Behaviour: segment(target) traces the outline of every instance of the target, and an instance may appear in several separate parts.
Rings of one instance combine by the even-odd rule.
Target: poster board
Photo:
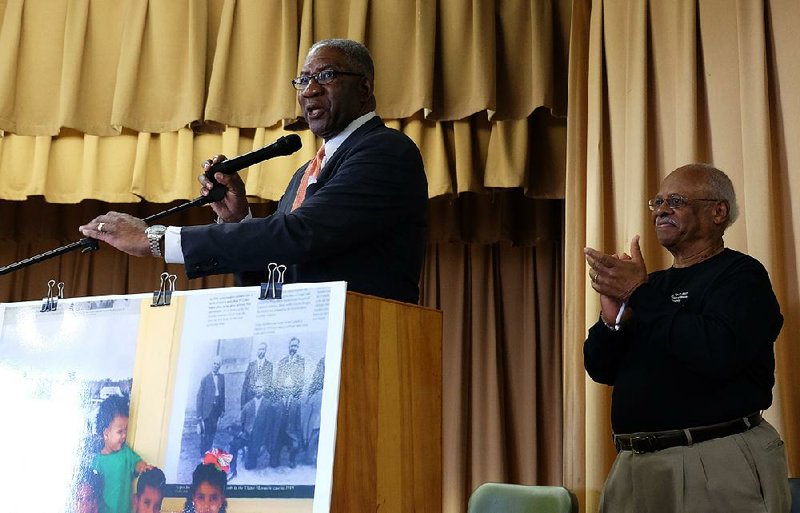
[[[328,511],[330,503],[345,305],[345,283],[285,285],[282,300],[258,300],[258,287],[218,289],[175,293],[169,306],[152,308],[150,295],[112,296],[61,300],[55,312],[39,312],[41,302],[0,304],[0,411],[13,413],[13,421],[0,421],[0,439],[15,448],[17,464],[0,469],[0,482],[14,490],[9,509],[36,512],[68,511],[75,469],[92,454],[86,440],[91,438],[98,404],[111,393],[130,397],[128,443],[143,459],[165,470],[169,493],[183,498],[165,498],[162,511],[181,511],[191,470],[200,459],[201,427],[198,394],[217,358],[225,389],[224,409],[217,418],[212,444],[229,453],[249,402],[249,411],[263,411],[273,418],[249,462],[249,445],[237,450],[237,476],[229,478],[227,512],[238,513],[261,511]],[[261,379],[262,398],[255,402],[243,392],[250,364],[260,360],[261,353],[272,365],[272,380]],[[214,378],[214,397],[219,398],[219,378]],[[284,426],[276,421],[280,411]]]

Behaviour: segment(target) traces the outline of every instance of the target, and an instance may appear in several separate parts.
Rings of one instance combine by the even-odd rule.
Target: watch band
[[[147,228],[145,231],[146,236],[147,236],[151,253],[155,257],[164,257],[161,248],[161,242],[166,231],[166,227],[162,225],[154,225]]]

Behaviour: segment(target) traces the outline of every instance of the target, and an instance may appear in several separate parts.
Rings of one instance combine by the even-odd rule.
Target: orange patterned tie
[[[305,198],[307,188],[309,184],[309,180],[312,176],[315,180],[319,176],[321,169],[321,164],[325,155],[325,148],[324,143],[319,149],[314,159],[310,163],[305,171],[300,183],[297,193],[292,206],[292,211],[298,208],[303,202]]]

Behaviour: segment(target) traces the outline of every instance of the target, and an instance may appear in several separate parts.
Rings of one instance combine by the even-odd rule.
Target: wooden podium
[[[442,512],[442,312],[431,309],[349,292],[347,296],[331,507],[333,513],[405,513]]]

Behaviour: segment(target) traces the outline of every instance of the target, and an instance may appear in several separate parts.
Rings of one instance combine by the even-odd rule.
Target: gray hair
[[[709,188],[709,192],[712,198],[724,201],[728,204],[728,218],[724,228],[727,228],[735,222],[738,217],[739,211],[734,188],[731,180],[724,172],[710,164],[698,163],[689,166],[706,174]]]
[[[309,55],[318,49],[324,47],[336,48],[345,54],[348,64],[356,72],[362,73],[367,76],[370,80],[374,80],[374,65],[370,53],[366,46],[359,42],[346,39],[324,39],[313,44],[308,53]]]

